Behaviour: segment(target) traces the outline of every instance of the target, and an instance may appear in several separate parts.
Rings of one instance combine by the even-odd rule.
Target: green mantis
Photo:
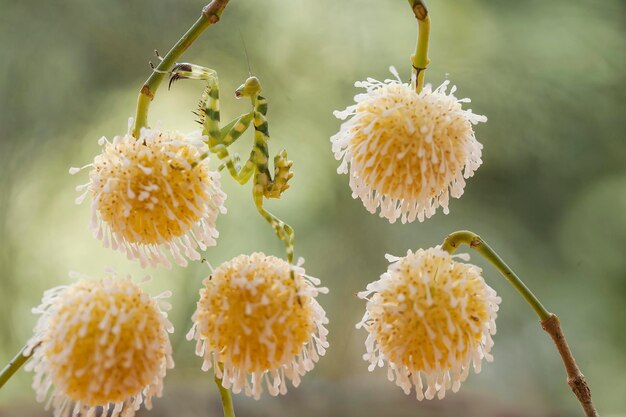
[[[261,96],[261,86],[257,77],[251,76],[235,91],[235,98],[248,98],[252,105],[252,110],[235,118],[224,127],[220,127],[219,90],[217,73],[211,69],[188,63],[177,63],[170,72],[170,85],[178,79],[192,79],[203,80],[207,83],[198,104],[198,110],[194,113],[199,117],[198,121],[203,127],[203,135],[208,137],[207,143],[210,152],[217,155],[232,177],[243,186],[252,178],[252,194],[254,203],[259,214],[271,225],[279,239],[284,242],[289,263],[293,263],[294,249],[294,230],[263,207],[264,199],[279,198],[289,186],[288,182],[293,176],[291,169],[293,162],[287,159],[287,154],[285,150],[280,151],[274,158],[274,173],[272,178],[269,168],[269,153],[268,144],[269,138],[268,122],[266,116],[268,108],[267,100]],[[248,128],[252,122],[254,129],[254,144],[247,161],[241,167],[238,155],[231,156],[228,149]]]

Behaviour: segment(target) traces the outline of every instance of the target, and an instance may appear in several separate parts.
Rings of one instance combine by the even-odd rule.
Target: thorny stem
[[[214,378],[214,380],[219,390],[220,395],[224,413],[224,417],[235,417],[234,408],[231,394],[230,390],[226,389],[222,384],[222,379],[218,377],[216,371]],[[216,365],[221,367],[221,364]]]
[[[135,121],[132,134],[136,137],[139,137],[141,128],[148,125],[148,110],[156,92],[167,72],[174,65],[176,61],[191,45],[200,35],[209,26],[218,22],[224,9],[230,0],[213,0],[203,8],[201,16],[163,58],[163,59],[145,82],[141,89],[138,97]]]
[[[442,245],[442,249],[450,253],[454,252],[461,244],[465,244],[480,254],[498,269],[511,285],[516,289],[539,316],[542,328],[550,335],[555,344],[564,364],[568,377],[567,382],[579,401],[587,417],[600,417],[592,402],[591,393],[583,375],[577,365],[563,333],[558,316],[548,311],[522,281],[487,243],[483,241],[481,237],[470,231],[456,231],[447,236]]]
[[[418,36],[415,54],[411,56],[412,71],[415,76],[415,88],[418,93],[422,90],[424,83],[425,72],[430,61],[428,57],[428,49],[430,30],[430,17],[424,2],[421,0],[408,0],[411,7],[418,21]]]
[[[0,372],[0,387],[1,389],[4,385],[23,364],[33,355],[34,348],[29,351],[26,355],[27,346],[24,346],[8,364]]]

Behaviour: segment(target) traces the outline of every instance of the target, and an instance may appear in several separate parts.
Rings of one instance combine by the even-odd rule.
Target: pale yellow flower
[[[342,161],[337,173],[348,173],[350,185],[354,199],[359,197],[368,211],[375,213],[380,206],[380,215],[393,223],[400,217],[403,223],[431,217],[440,205],[447,215],[450,196],[457,198],[463,194],[466,179],[470,177],[481,164],[481,144],[476,140],[472,126],[488,119],[462,108],[462,103],[468,103],[470,99],[459,99],[454,96],[455,86],[447,93],[449,80],[434,90],[427,84],[419,94],[410,84],[402,83],[395,69],[390,68],[397,79],[388,79],[382,82],[369,78],[365,81],[355,83],[355,86],[365,88],[367,92],[356,95],[355,104],[335,113],[336,117],[345,121],[337,134],[331,137],[332,147],[336,159]]]
[[[173,329],[161,307],[168,309],[170,305],[158,299],[170,296],[167,292],[153,298],[146,293],[128,277],[117,277],[111,271],[104,280],[81,279],[69,286],[62,286],[46,291],[40,306],[32,310],[40,316],[26,352],[34,350],[33,356],[26,369],[34,371],[33,387],[36,391],[38,402],[49,398],[46,407],[52,406],[55,417],[84,416],[95,416],[100,408],[105,415],[130,417],[134,415],[143,402],[149,410],[153,396],[161,396],[166,369],[173,367],[172,352],[168,335]]]
[[[476,373],[480,372],[482,359],[493,360],[490,351],[493,345],[492,335],[496,333],[496,318],[500,299],[494,290],[487,285],[481,275],[482,271],[479,267],[454,260],[465,255],[452,255],[438,247],[414,252],[408,251],[406,257],[399,258],[387,255],[390,265],[386,273],[382,274],[379,280],[369,284],[366,291],[359,293],[359,297],[367,300],[366,311],[357,328],[364,327],[368,332],[364,359],[370,363],[370,371],[387,364],[389,381],[393,381],[408,394],[414,385],[418,399],[438,397],[443,398],[447,389],[452,389],[455,393],[467,377],[472,364]]]
[[[221,377],[225,388],[232,388],[234,394],[244,390],[246,395],[260,398],[264,383],[272,396],[287,393],[286,379],[290,379],[295,387],[299,385],[301,377],[311,369],[328,347],[326,325],[328,321],[325,312],[316,300],[317,294],[328,292],[327,288],[319,287],[320,280],[306,275],[304,269],[299,266],[293,266],[281,259],[258,252],[251,255],[241,255],[222,264],[205,280],[193,319],[194,324],[188,335],[189,340],[195,338],[197,342],[196,353],[204,358],[203,371],[214,367],[217,375]]]
[[[220,187],[219,172],[209,170],[207,154],[208,148],[203,142],[199,132],[186,135],[182,133],[143,128],[138,139],[129,134],[114,137],[111,142],[101,138],[102,153],[95,158],[93,163],[86,166],[90,168],[90,181],[77,189],[87,189],[77,200],[79,204],[89,193],[93,199],[91,228],[95,236],[102,241],[106,247],[110,246],[125,253],[129,259],[138,259],[143,267],[161,265],[169,267],[170,263],[162,249],[169,251],[178,265],[187,266],[187,259],[197,260],[201,258],[198,248],[203,250],[216,244],[217,237],[216,220],[219,213],[225,213],[224,201],[226,197]],[[70,173],[79,172],[77,168],[71,168]]]

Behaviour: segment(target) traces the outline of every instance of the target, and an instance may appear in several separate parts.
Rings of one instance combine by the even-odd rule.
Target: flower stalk
[[[533,309],[539,317],[542,328],[549,334],[555,344],[564,364],[568,377],[567,382],[580,403],[587,417],[600,417],[593,404],[590,390],[583,375],[578,367],[561,328],[558,316],[548,311],[517,275],[481,237],[470,231],[456,231],[447,236],[442,245],[443,250],[452,253],[463,243],[477,252],[490,262],[520,294]]]
[[[26,363],[33,353],[34,349],[28,350],[28,345],[22,348],[16,355],[0,372],[0,390],[4,385],[15,373],[20,367]]]
[[[138,138],[141,128],[148,126],[148,110],[156,92],[167,72],[174,65],[176,61],[191,45],[202,33],[205,29],[219,21],[223,11],[230,0],[213,0],[203,8],[201,16],[163,58],[159,64],[145,82],[141,89],[138,97],[135,121],[132,133],[134,137]]]
[[[224,417],[235,417],[234,408],[233,404],[232,397],[230,390],[225,388],[222,383],[222,378],[218,377],[216,369],[214,380],[218,388],[223,408]]]
[[[541,303],[516,274],[499,256],[494,250],[475,233],[468,231],[457,231],[447,236],[442,246],[442,249],[452,254],[461,244],[465,244],[480,254],[498,269],[498,270],[520,294],[533,309],[542,321],[548,319],[551,314]]]
[[[415,82],[415,88],[418,93],[421,91],[424,85],[425,72],[430,61],[428,57],[428,48],[430,32],[430,17],[424,2],[421,0],[408,0],[418,22],[418,35],[415,54],[411,56],[411,60]]]

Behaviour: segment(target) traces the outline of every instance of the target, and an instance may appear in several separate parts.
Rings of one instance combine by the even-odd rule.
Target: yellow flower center
[[[158,379],[166,356],[170,351],[168,338],[163,325],[164,320],[154,300],[128,279],[112,281],[80,281],[66,290],[60,301],[61,305],[49,320],[49,326],[43,337],[44,356],[49,365],[53,383],[72,400],[91,406],[119,403],[139,394],[144,388]]]
[[[349,175],[349,184],[354,197],[360,198],[368,211],[374,213],[380,208],[380,216],[386,218],[393,224],[399,217],[403,223],[423,220],[434,215],[440,206],[447,215],[450,197],[459,198],[463,193],[467,178],[471,177],[481,164],[482,145],[476,140],[472,126],[480,122],[487,122],[487,118],[462,107],[470,99],[459,99],[454,96],[455,86],[446,92],[449,82],[445,82],[435,89],[428,85],[418,94],[410,84],[401,83],[397,70],[390,68],[396,80],[388,79],[382,82],[369,78],[365,81],[354,83],[358,87],[365,88],[366,92],[355,96],[355,104],[333,114],[343,121],[338,133],[331,137],[332,150],[336,159],[342,161],[337,171]]]
[[[410,86],[402,84],[391,84],[382,86],[369,97],[357,104],[356,113],[359,123],[349,131],[354,134],[347,147],[353,158],[352,165],[357,176],[364,179],[377,192],[395,199],[415,200],[419,198],[434,198],[447,188],[453,178],[452,174],[461,172],[466,163],[467,151],[466,137],[474,136],[470,121],[464,116],[460,103],[454,98],[441,93],[417,94]]]
[[[480,345],[491,319],[491,307],[486,286],[480,274],[480,269],[472,265],[452,261],[449,255],[433,251],[421,256],[407,256],[395,266],[389,278],[388,284],[375,295],[375,306],[369,309],[369,329],[374,334],[382,352],[391,363],[406,366],[410,372],[428,372],[453,369],[466,362]]]
[[[311,341],[312,334],[316,328],[310,301],[311,296],[304,293],[299,298],[296,294],[307,286],[302,276],[295,273],[295,280],[290,277],[290,265],[281,259],[256,253],[249,256],[241,255],[223,264],[205,281],[195,318],[199,338],[205,340],[207,351],[219,352],[218,361],[230,364],[248,373],[277,369],[283,364],[291,362],[296,355],[300,354],[305,344]]]
[[[103,221],[108,224],[113,232],[129,242],[145,244],[159,244],[183,235],[202,218],[205,204],[211,200],[206,184],[211,182],[207,164],[201,163],[199,150],[185,142],[186,138],[179,134],[161,132],[145,142],[136,139],[129,135],[119,138],[106,145],[102,154],[95,159],[91,173],[92,185],[92,194],[96,200],[98,210]]]

